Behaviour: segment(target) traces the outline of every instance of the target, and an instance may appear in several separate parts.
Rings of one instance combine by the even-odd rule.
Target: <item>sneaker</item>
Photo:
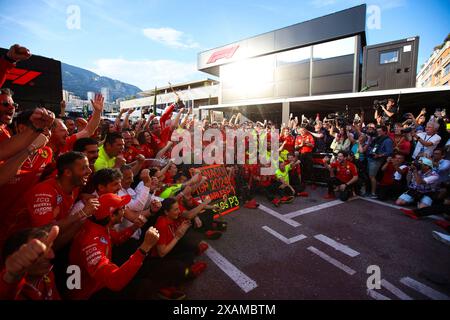
[[[215,221],[212,223],[212,227],[214,231],[215,230],[223,232],[227,230],[227,222],[223,221]]]
[[[249,201],[250,203],[256,207],[259,207],[259,204],[255,201],[257,200],[253,199]]]
[[[282,203],[290,203],[294,201],[294,197],[292,196],[287,196],[283,197],[280,199]]]
[[[332,200],[332,199],[336,199],[336,196],[333,194],[328,193],[328,194],[323,197],[323,199]]]
[[[307,192],[299,192],[298,191],[297,196],[302,197],[309,197],[309,193]]]
[[[281,203],[280,199],[276,198],[272,200],[272,203],[277,207],[278,207],[282,204]]]
[[[432,234],[435,239],[449,246],[450,246],[450,235],[445,235],[447,234],[440,233],[436,231],[433,231]]]
[[[439,221],[435,221],[434,223],[442,228],[447,231],[449,231],[450,229],[450,222],[448,222],[444,220],[437,220]]]
[[[222,235],[223,234],[219,231],[213,230],[209,230],[205,232],[205,234],[206,238],[210,240],[215,240],[219,239]],[[207,245],[206,242],[205,244]]]
[[[378,199],[378,196],[375,194],[370,194],[369,197],[371,199]]]
[[[418,220],[419,218],[414,212],[414,211],[409,209],[403,208],[401,208],[400,211],[404,213],[406,215],[415,220]]]
[[[159,297],[164,300],[182,300],[186,299],[186,294],[181,291],[177,289],[174,287],[167,287],[159,289],[158,294]]]
[[[250,201],[248,201],[245,205],[244,203],[244,208],[252,209],[256,209],[257,208],[256,204]]]
[[[198,277],[201,273],[203,273],[206,268],[207,268],[207,264],[204,262],[200,261],[195,263],[189,268],[189,276],[194,278]]]
[[[197,255],[201,255],[202,254],[209,248],[208,244],[204,242],[200,242],[198,246]]]

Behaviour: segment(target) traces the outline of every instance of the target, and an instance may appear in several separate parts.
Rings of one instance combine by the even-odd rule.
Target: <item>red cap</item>
[[[115,210],[124,206],[132,200],[130,195],[121,196],[111,193],[107,193],[99,197],[99,201],[100,205],[98,209],[94,214],[95,218],[98,220],[102,220],[112,215]]]

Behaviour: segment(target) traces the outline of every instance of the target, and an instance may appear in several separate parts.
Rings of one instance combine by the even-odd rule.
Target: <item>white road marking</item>
[[[251,291],[257,287],[257,283],[246,275],[213,248],[208,243],[209,247],[205,252],[205,253],[219,268],[239,286],[243,291],[247,293]]]
[[[343,271],[350,275],[354,275],[356,272],[356,271],[345,265],[333,258],[329,256],[323,252],[311,246],[311,247],[308,248],[308,250],[317,255],[328,262],[332,264]]]
[[[376,300],[391,300],[391,299],[385,296],[380,293],[379,293],[374,290],[368,289],[367,292],[368,295],[372,298]]]
[[[291,238],[289,238],[289,239],[267,226],[263,226],[262,229],[263,229],[271,234],[280,240],[289,245],[307,238],[308,237],[302,234]]]
[[[403,284],[413,289],[434,300],[450,300],[450,297],[438,291],[419,282],[413,279],[408,277],[404,277],[399,281]]]
[[[302,225],[301,224],[289,218],[284,215],[280,214],[277,212],[261,204],[260,204],[258,208],[267,213],[284,222],[294,227],[298,227]]]
[[[384,279],[381,280],[381,285],[389,291],[400,299],[403,300],[413,300],[413,299],[398,288],[386,280]]]
[[[395,205],[380,201],[373,199],[363,197],[359,197],[359,199],[374,203],[388,207],[394,208],[395,209],[399,209],[404,208],[396,205]]]
[[[360,253],[343,244],[340,243],[324,235],[320,234],[315,236],[314,237],[314,238],[332,247],[336,250],[341,252],[351,257],[355,257],[359,255]]]
[[[336,200],[328,202],[322,204],[307,208],[303,209],[284,215],[284,217],[290,218],[290,219],[307,214],[313,212],[339,205],[345,203],[340,200]]]

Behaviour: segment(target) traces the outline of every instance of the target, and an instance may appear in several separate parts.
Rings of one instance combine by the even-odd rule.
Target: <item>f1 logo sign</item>
[[[33,71],[24,69],[16,68],[11,69],[6,75],[6,80],[14,81],[13,82],[13,84],[20,85],[24,85],[28,83],[40,75],[41,75],[41,72]]]
[[[217,61],[221,59],[228,59],[232,58],[239,47],[239,45],[238,45],[231,47],[227,48],[217,51],[212,54],[207,62],[207,64],[215,63]]]

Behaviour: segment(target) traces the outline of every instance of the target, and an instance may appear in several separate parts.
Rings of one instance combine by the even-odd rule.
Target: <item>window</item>
[[[355,37],[349,37],[351,38],[346,38],[339,40],[332,41],[316,45],[313,46],[313,60],[318,60],[331,58],[355,54]]]
[[[396,50],[394,51],[384,52],[380,54],[380,64],[386,64],[398,62],[398,51]]]
[[[442,77],[444,77],[450,73],[450,63],[444,68]]]
[[[277,54],[277,66],[285,65],[287,64],[302,63],[306,63],[310,62],[311,52],[311,47],[303,47],[305,48],[301,48],[287,51],[283,52]]]

